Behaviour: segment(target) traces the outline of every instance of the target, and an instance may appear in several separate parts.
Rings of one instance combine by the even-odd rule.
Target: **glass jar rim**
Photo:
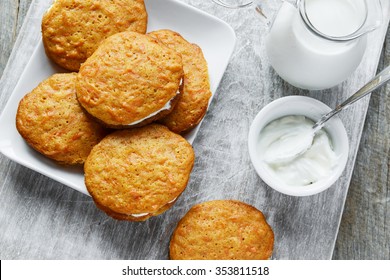
[[[365,14],[361,24],[355,31],[349,34],[341,36],[334,36],[326,34],[317,29],[310,20],[306,10],[306,0],[296,0],[296,5],[299,11],[301,17],[304,23],[308,28],[312,32],[322,38],[333,41],[339,41],[341,42],[346,41],[350,41],[356,39],[369,32],[374,30],[378,27],[378,23],[370,28],[363,28],[366,27],[369,14],[369,8],[367,4],[367,0],[363,0],[365,8]],[[381,4],[379,0],[378,2],[381,11]],[[380,23],[382,20],[380,18]]]

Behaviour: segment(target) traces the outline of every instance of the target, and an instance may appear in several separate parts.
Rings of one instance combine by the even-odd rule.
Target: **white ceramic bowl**
[[[251,125],[248,138],[248,142],[250,157],[255,170],[265,183],[274,189],[285,194],[295,196],[306,196],[316,194],[321,192],[332,186],[341,175],[346,165],[348,159],[349,145],[348,137],[345,129],[340,119],[336,116],[329,120],[324,128],[327,132],[333,145],[334,150],[339,159],[337,165],[329,176],[314,183],[306,186],[292,186],[285,183],[276,177],[274,173],[270,172],[265,163],[259,157],[259,151],[257,150],[259,137],[261,130],[272,121],[285,116],[294,115],[302,115],[307,117],[315,122],[324,114],[332,110],[327,105],[315,99],[302,96],[289,96],[275,100],[263,108],[257,115]]]

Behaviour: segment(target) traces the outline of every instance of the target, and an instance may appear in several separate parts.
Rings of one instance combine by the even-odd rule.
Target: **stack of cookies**
[[[144,221],[169,209],[177,200],[186,187],[194,164],[194,150],[182,135],[194,128],[205,115],[211,95],[207,64],[200,47],[187,41],[179,33],[169,30],[158,30],[146,34],[148,16],[143,0],[56,0],[41,20],[43,41],[47,57],[71,73],[56,74],[43,81],[20,101],[16,117],[16,127],[28,144],[38,152],[60,164],[68,165],[83,164],[86,187],[98,208],[115,219],[131,221]],[[271,256],[273,245],[273,233],[260,210],[238,201],[213,201],[194,206],[179,223],[171,239],[170,252],[171,259],[266,259]]]
[[[116,219],[135,221],[142,221],[165,211],[172,206],[187,185],[194,161],[194,150],[181,134],[190,130],[201,121],[206,111],[211,96],[207,66],[201,49],[173,31],[161,30],[146,34],[148,17],[144,0],[56,0],[43,16],[42,25],[43,42],[47,56],[53,61],[71,73],[55,74],[44,81],[22,99],[19,105],[16,120],[17,129],[29,145],[37,151],[61,164],[70,165],[83,163],[86,187],[99,208]]]

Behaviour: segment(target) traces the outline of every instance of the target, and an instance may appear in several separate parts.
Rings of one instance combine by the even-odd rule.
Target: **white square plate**
[[[163,29],[170,29],[180,33],[187,40],[200,46],[208,63],[211,89],[214,95],[229,61],[234,48],[236,39],[235,34],[231,27],[219,19],[193,7],[175,0],[145,0],[148,16],[148,31]],[[15,125],[15,118],[18,105],[22,97],[33,89],[43,80],[55,73],[64,71],[52,63],[45,54],[41,41],[36,48],[19,81],[9,99],[0,118],[0,152],[12,160],[49,177],[83,193],[88,194],[85,186],[82,167],[67,167],[61,166],[46,158],[29,147],[17,132]],[[199,129],[199,125],[186,136],[187,140],[192,143]]]

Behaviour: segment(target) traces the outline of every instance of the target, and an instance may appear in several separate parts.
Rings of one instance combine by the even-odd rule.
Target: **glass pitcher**
[[[266,49],[270,63],[280,77],[296,87],[312,90],[318,90],[333,87],[346,79],[356,70],[364,55],[367,43],[367,33],[376,29],[382,23],[382,10],[380,0],[300,0],[296,1],[282,1],[280,6],[269,25],[270,29],[266,39]],[[238,4],[234,4],[235,9],[242,6],[253,4],[261,15],[271,18],[267,13],[267,5],[270,0],[260,0]],[[234,7],[231,0],[229,4],[220,0],[212,0],[225,6]]]

